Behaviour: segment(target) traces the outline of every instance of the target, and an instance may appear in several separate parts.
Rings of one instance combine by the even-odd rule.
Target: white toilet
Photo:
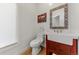
[[[36,38],[37,39],[35,39],[30,42],[30,46],[32,47],[32,55],[36,55],[40,52],[41,48],[42,47],[40,47],[44,40],[43,38],[43,34],[39,33]]]

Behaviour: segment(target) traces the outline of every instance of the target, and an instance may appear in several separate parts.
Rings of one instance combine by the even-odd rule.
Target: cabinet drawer
[[[59,46],[59,43],[53,41],[49,41],[46,43],[50,46]]]

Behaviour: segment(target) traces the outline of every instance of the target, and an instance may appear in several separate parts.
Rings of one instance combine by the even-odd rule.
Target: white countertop
[[[47,34],[48,36],[48,40],[54,41],[65,44],[70,45],[74,44],[73,43],[73,39],[79,39],[79,35],[77,34]]]

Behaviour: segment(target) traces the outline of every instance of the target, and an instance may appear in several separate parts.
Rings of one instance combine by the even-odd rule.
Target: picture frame
[[[44,13],[42,14],[37,16],[38,22],[39,23],[41,23],[46,22],[47,14],[48,13]]]
[[[59,6],[50,10],[50,29],[67,29],[68,27],[68,4],[64,4],[64,5]]]

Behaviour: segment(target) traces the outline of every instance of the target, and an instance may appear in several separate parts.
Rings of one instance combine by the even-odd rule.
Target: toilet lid
[[[35,44],[38,44],[39,42],[39,44],[43,42],[43,38],[37,38],[30,43],[33,44],[31,43]]]

